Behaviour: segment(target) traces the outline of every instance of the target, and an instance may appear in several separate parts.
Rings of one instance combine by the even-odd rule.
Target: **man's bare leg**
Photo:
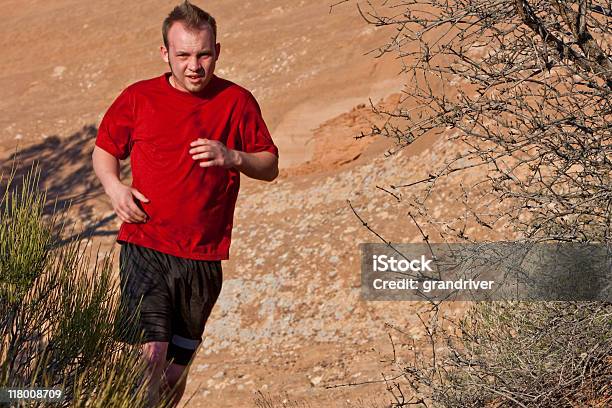
[[[167,364],[165,372],[165,377],[167,389],[169,391],[174,390],[172,398],[172,403],[171,407],[176,407],[180,401],[184,393],[186,386],[186,382],[189,369],[189,366],[186,366],[174,363]],[[181,377],[184,372],[184,375],[181,379]]]
[[[156,407],[159,402],[160,387],[165,366],[168,342],[149,342],[143,344],[142,347],[143,357],[147,365],[146,375],[144,380],[148,382],[148,402],[147,406],[150,408]]]

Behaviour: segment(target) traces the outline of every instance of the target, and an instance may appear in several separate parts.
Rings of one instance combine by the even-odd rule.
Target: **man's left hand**
[[[194,160],[203,160],[198,164],[202,167],[220,166],[224,168],[229,168],[236,167],[240,162],[240,157],[237,151],[229,149],[222,143],[220,141],[199,138],[190,144],[191,148],[189,152]]]

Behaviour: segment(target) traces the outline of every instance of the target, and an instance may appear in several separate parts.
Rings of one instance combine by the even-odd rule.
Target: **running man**
[[[100,125],[93,154],[93,167],[118,217],[123,221],[116,240],[122,245],[120,254],[121,304],[129,311],[118,320],[130,318],[142,298],[137,326],[144,335],[142,350],[149,367],[150,406],[157,404],[160,388],[175,389],[174,402],[176,407],[184,392],[187,370],[202,339],[205,324],[221,290],[222,280],[221,260],[228,259],[234,210],[239,188],[240,172],[251,178],[272,181],[278,176],[278,151],[271,138],[256,101],[250,92],[231,82],[213,75],[221,46],[216,40],[216,21],[210,14],[186,1],[171,11],[162,26],[163,45],[160,49],[162,59],[170,66],[170,71],[158,77],[138,82],[127,87],[110,106]],[[129,158],[133,179],[130,186],[120,181],[119,161]],[[134,344],[134,339],[120,336],[121,341]]]

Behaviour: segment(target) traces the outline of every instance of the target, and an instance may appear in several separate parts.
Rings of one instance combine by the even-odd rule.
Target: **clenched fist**
[[[238,166],[240,163],[240,155],[236,150],[227,149],[225,145],[219,141],[199,138],[190,144],[191,148],[189,152],[194,160],[203,160],[198,164],[203,167],[219,166],[225,168],[230,168]]]

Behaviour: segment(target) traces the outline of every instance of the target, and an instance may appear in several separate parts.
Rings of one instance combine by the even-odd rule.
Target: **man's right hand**
[[[148,220],[147,214],[142,211],[135,202],[135,198],[145,203],[150,201],[140,192],[136,189],[125,185],[118,181],[107,189],[107,194],[109,197],[114,210],[117,215],[123,222],[132,223],[142,223]]]
[[[119,179],[120,171],[119,160],[109,153],[95,145],[92,155],[93,167],[96,174],[100,180],[103,186],[105,191],[109,197],[114,210],[117,215],[123,222],[132,223],[140,223],[148,221],[148,216],[138,206],[135,201],[135,198],[145,203],[150,202],[143,194],[134,188],[124,185]]]

